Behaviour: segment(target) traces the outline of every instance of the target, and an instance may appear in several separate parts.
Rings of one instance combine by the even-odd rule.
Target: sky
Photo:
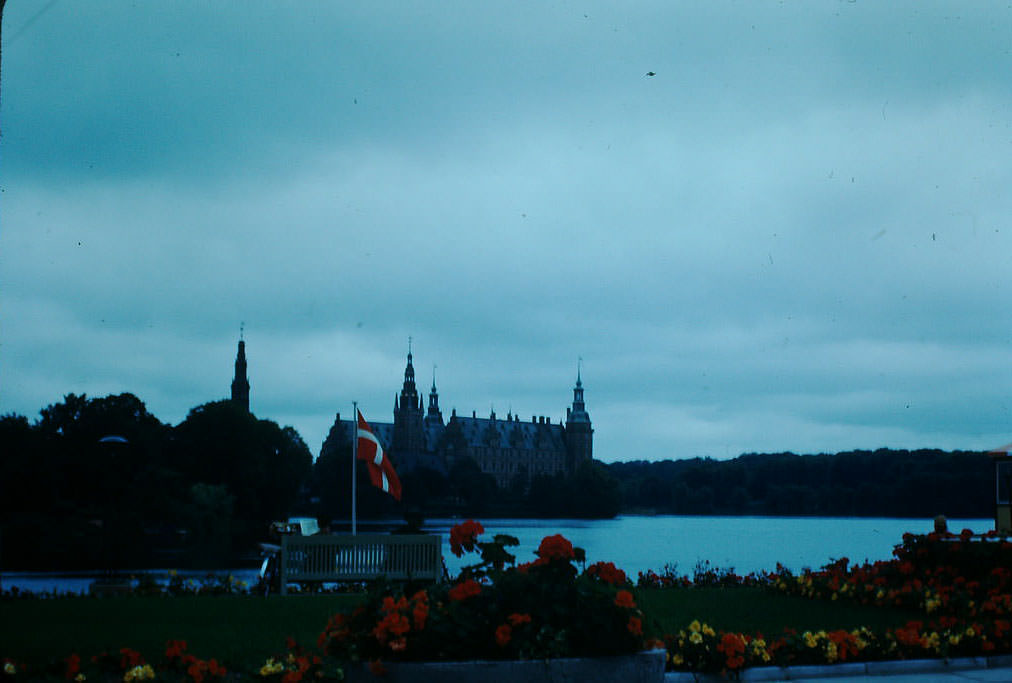
[[[3,14],[0,110],[0,412],[29,416],[69,394],[135,393],[161,421],[177,425],[197,404],[228,397],[241,325],[246,342],[253,413],[297,429],[316,455],[337,412],[348,417],[356,400],[368,420],[391,421],[410,339],[420,388],[427,393],[434,373],[443,413],[565,417],[579,367],[600,461],[733,456],[748,452],[814,453],[886,447],[984,450],[1012,441],[1012,191],[1012,9],[1007,3],[822,1],[778,2],[376,0],[9,1]]]

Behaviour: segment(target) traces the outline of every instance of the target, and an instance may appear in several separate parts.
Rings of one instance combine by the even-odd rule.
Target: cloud
[[[614,459],[633,453],[733,455],[756,450],[818,451],[860,447],[983,447],[1006,440],[1009,330],[1004,314],[1010,245],[1008,35],[1012,13],[1000,8],[834,3],[796,7],[709,3],[703,6],[571,4],[310,6],[287,2],[242,7],[184,1],[151,7],[111,0],[83,5],[57,2],[36,18],[27,6],[6,7],[3,109],[3,391],[0,408],[31,414],[68,392],[134,391],[165,421],[179,421],[194,405],[228,395],[238,325],[246,323],[254,411],[298,428],[315,451],[336,414],[358,399],[374,420],[387,420],[403,371],[407,337],[414,336],[420,387],[435,365],[443,409],[562,417],[581,356],[599,457]]]

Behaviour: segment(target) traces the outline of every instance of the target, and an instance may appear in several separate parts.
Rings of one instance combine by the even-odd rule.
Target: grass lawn
[[[301,596],[219,596],[88,598],[67,598],[40,600],[22,600],[0,603],[0,656],[38,665],[76,652],[83,657],[127,647],[140,651],[149,662],[162,660],[166,641],[174,639],[187,640],[191,654],[204,658],[216,658],[231,668],[258,668],[267,656],[284,653],[286,637],[291,636],[304,645],[315,647],[316,639],[332,614],[348,609],[361,598],[353,595]]]
[[[228,596],[174,597],[70,598],[0,602],[0,656],[38,666],[73,653],[88,656],[127,647],[140,651],[149,662],[161,661],[166,641],[173,639],[187,640],[191,654],[204,658],[214,657],[233,670],[258,668],[267,656],[284,652],[286,636],[312,647],[331,614],[349,609],[361,598],[355,595],[309,595],[280,597]],[[752,588],[734,587],[638,591],[641,608],[658,622],[664,632],[677,632],[696,618],[716,629],[777,636],[787,627],[803,630],[895,627],[917,617],[917,613],[778,595]]]

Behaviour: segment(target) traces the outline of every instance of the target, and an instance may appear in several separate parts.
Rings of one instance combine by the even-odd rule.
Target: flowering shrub
[[[891,560],[852,566],[846,557],[835,561],[816,571],[805,570],[797,577],[779,564],[775,571],[739,577],[731,571],[711,570],[707,565],[697,565],[694,580],[678,576],[670,565],[662,574],[648,572],[639,574],[638,586],[653,588],[689,588],[699,586],[762,586],[780,592],[815,599],[856,601],[865,604],[922,610],[930,620],[912,621],[902,627],[875,633],[867,629],[807,632],[786,631],[782,636],[770,639],[757,635],[719,632],[696,621],[680,632],[664,636],[673,668],[710,671],[736,671],[746,666],[836,663],[841,661],[987,655],[1012,651],[1012,543],[992,532],[979,536],[965,529],[961,534],[904,535]]]
[[[595,656],[636,652],[644,648],[644,618],[623,572],[610,563],[597,563],[581,574],[574,563],[582,561],[585,553],[559,534],[544,538],[533,561],[516,567],[506,547],[518,544],[515,538],[497,535],[491,543],[478,541],[484,528],[470,520],[451,529],[452,551],[480,553],[481,560],[464,568],[451,586],[431,586],[408,595],[384,583],[371,586],[366,603],[349,614],[335,614],[321,636],[319,644],[330,656],[382,666],[382,661],[409,660],[529,659],[570,656]]]

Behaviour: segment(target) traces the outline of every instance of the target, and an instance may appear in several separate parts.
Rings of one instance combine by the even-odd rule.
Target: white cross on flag
[[[389,494],[399,501],[401,500],[401,484],[390,460],[386,455],[381,444],[373,433],[368,423],[359,410],[357,415],[358,425],[357,458],[365,462],[372,484]]]

